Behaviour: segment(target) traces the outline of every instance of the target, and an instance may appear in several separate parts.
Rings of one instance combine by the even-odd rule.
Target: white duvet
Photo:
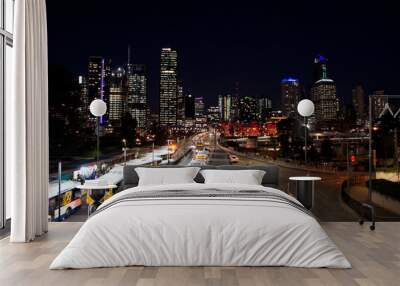
[[[174,198],[153,199],[138,201],[127,201],[110,206],[87,221],[68,245],[51,264],[50,269],[106,267],[135,265],[156,266],[280,266],[350,268],[350,264],[314,218],[289,205],[254,199],[211,198],[201,199],[195,197],[181,200]],[[138,187],[129,189],[117,194],[101,205],[100,209],[130,192],[177,190],[203,190],[213,188],[221,190],[263,190],[291,198],[279,190],[252,185],[212,184],[183,184],[177,185]]]

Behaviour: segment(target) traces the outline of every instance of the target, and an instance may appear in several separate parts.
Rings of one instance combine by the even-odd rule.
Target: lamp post
[[[302,99],[298,104],[297,109],[299,114],[304,117],[304,121],[305,139],[305,147],[304,151],[305,165],[307,165],[307,118],[313,115],[315,109],[314,104],[311,100],[306,99]]]
[[[155,166],[155,156],[154,152],[155,146],[154,140],[153,138],[152,145],[152,165]]]
[[[126,142],[127,143],[126,139],[122,139],[123,147],[124,163],[125,167],[126,166],[127,152],[127,146]]]
[[[96,162],[98,169],[99,167],[99,154],[100,140],[99,133],[100,117],[104,115],[106,113],[107,109],[106,103],[103,100],[99,99],[94,99],[91,103],[89,108],[92,115],[96,117],[96,127],[97,143]]]
[[[167,143],[167,159],[168,159],[167,163],[169,166],[170,162],[170,141],[168,138]]]

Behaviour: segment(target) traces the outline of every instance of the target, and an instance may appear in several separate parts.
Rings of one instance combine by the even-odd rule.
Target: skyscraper
[[[285,116],[295,116],[297,113],[297,105],[300,99],[301,91],[299,81],[298,79],[292,78],[288,77],[290,78],[284,78],[281,82],[281,108]]]
[[[218,104],[220,115],[220,119],[224,121],[230,121],[232,118],[232,97],[229,93],[228,95],[219,95],[218,100]]]
[[[186,94],[185,97],[185,110],[184,108],[185,114],[185,119],[192,119],[192,121],[195,117],[195,101],[194,96],[193,96],[190,94]]]
[[[125,111],[130,113],[132,117],[136,120],[138,128],[145,128],[147,124],[147,85],[146,66],[142,64],[134,64],[128,63],[127,82],[127,91]]]
[[[240,107],[239,108],[241,98],[240,91],[239,82],[236,82],[235,85],[234,95],[232,96],[231,97],[230,117],[231,121],[235,121],[239,119]]]
[[[182,125],[185,118],[185,100],[183,92],[183,83],[180,79],[178,82],[177,89],[177,121],[178,125]]]
[[[104,58],[99,56],[90,56],[88,64],[88,100],[89,104],[95,99],[102,99],[108,106],[109,102],[109,86],[108,82],[110,78],[110,64],[106,64]],[[101,124],[105,123],[107,114],[99,119]]]
[[[119,126],[121,122],[120,123],[124,109],[124,105],[126,93],[125,75],[125,71],[121,66],[112,71],[111,76],[110,84],[109,107],[109,119],[114,125]]]
[[[80,98],[82,103],[82,107],[83,111],[87,113],[88,111],[89,105],[88,90],[88,86],[87,77],[81,75],[81,76],[78,77],[78,83],[80,91]]]
[[[171,126],[175,126],[177,123],[177,97],[178,93],[177,88],[177,52],[170,48],[162,48],[161,53],[160,76],[160,125],[164,127]]]
[[[207,126],[207,118],[205,113],[204,98],[202,97],[196,97],[195,100],[195,123],[196,129],[201,129]]]
[[[314,84],[311,90],[311,98],[315,105],[315,115],[317,123],[321,123],[321,124],[325,121],[330,121],[337,120],[338,116],[339,108],[339,101],[336,92],[336,86],[335,82],[331,79],[320,79]]]
[[[195,117],[200,117],[204,115],[204,98],[202,97],[196,97],[195,100]]]
[[[328,78],[327,65],[328,59],[322,55],[317,55],[314,59],[314,64],[313,83],[314,83],[321,79],[325,79]]]
[[[311,89],[311,98],[314,103],[315,107],[315,115],[316,123],[323,124],[327,121],[333,121],[337,120],[338,116],[339,108],[339,100],[336,93],[336,83],[332,79],[328,78],[327,64],[327,60],[323,55],[318,55],[314,60],[314,83]]]
[[[239,116],[240,122],[249,123],[258,119],[257,106],[257,102],[255,98],[250,96],[244,96],[246,97],[241,97],[239,103]]]
[[[362,122],[366,119],[365,98],[365,93],[363,88],[361,85],[357,85],[356,87],[352,89],[352,101],[356,114],[357,124],[361,126]]]
[[[260,120],[264,122],[272,110],[272,101],[270,98],[266,97],[259,97],[257,101],[257,107],[259,118]]]
[[[185,94],[184,97],[184,119],[183,124],[182,126],[187,130],[193,130],[195,126],[195,99],[193,95],[189,94]]]
[[[103,57],[91,56],[93,57],[89,57],[88,68],[88,96],[89,104],[94,98],[102,99],[104,98],[105,74],[105,63]]]

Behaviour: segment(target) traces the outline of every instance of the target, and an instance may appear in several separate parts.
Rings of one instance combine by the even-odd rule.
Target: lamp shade
[[[102,100],[100,99],[96,99],[92,101],[89,108],[92,115],[96,116],[97,117],[103,116],[106,113],[107,109],[106,103]]]
[[[306,99],[302,99],[298,104],[297,109],[299,114],[304,117],[308,117],[312,115],[314,112],[314,103],[310,100]]]

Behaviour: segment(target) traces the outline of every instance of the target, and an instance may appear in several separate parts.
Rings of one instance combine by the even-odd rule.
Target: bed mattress
[[[277,266],[351,268],[350,263],[327,235],[313,215],[295,199],[279,190],[260,186],[231,184],[195,184],[188,184],[138,187],[129,189],[117,194],[102,204],[98,209],[85,223],[72,240],[51,264],[50,269],[109,267],[141,265],[148,266]]]

